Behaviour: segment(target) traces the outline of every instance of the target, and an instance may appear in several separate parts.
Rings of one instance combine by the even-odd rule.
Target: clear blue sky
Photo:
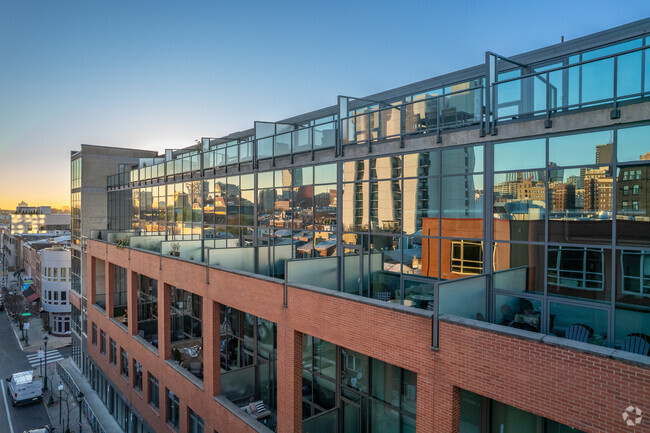
[[[32,205],[44,204],[61,205],[69,202],[69,154],[82,143],[155,149],[186,147],[202,136],[220,136],[252,127],[254,120],[275,120],[334,104],[338,94],[362,96],[481,63],[486,50],[511,55],[559,42],[562,35],[570,39],[650,16],[650,1],[558,1],[536,2],[508,1],[477,2],[401,1],[263,1],[39,0],[0,0],[0,208],[13,207],[21,198]]]

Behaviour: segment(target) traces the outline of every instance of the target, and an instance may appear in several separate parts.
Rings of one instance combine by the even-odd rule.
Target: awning
[[[32,294],[28,296],[27,297],[26,299],[30,302],[34,302],[36,300],[40,298],[39,294],[35,292],[35,293]]]
[[[23,284],[22,289],[23,292],[29,289],[29,287],[33,284],[30,282]]]

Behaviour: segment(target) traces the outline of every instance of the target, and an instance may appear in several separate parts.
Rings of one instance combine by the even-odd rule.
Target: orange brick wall
[[[621,420],[621,413],[628,404],[650,405],[650,373],[648,369],[623,362],[442,321],[439,332],[439,351],[431,351],[432,321],[423,315],[389,309],[374,301],[360,302],[318,292],[288,287],[287,307],[283,306],[283,284],[209,268],[209,285],[206,280],[206,267],[184,261],[88,241],[88,290],[94,287],[91,256],[158,280],[160,303],[163,285],[173,285],[204,296],[204,390],[200,389],[91,305],[88,309],[88,320],[95,323],[129,353],[129,360],[135,359],[143,365],[144,390],[141,397],[120,375],[99,351],[89,343],[89,353],[150,425],[158,431],[172,431],[165,425],[165,388],[179,396],[181,404],[181,432],[187,432],[187,404],[204,419],[206,432],[245,432],[253,430],[212,398],[219,393],[219,353],[219,335],[218,304],[225,304],[277,323],[278,351],[278,432],[301,432],[301,402],[302,334],[308,334],[417,373],[417,432],[449,433],[458,431],[460,387],[589,432],[625,432],[630,431]],[[146,402],[148,370],[160,380],[160,414],[156,413]],[[159,348],[161,354],[165,345],[161,338]],[[160,312],[159,318],[169,318]]]

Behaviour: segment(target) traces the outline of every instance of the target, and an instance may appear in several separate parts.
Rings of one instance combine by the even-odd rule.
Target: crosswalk
[[[31,365],[33,369],[38,369],[42,367],[44,360],[45,362],[45,357],[39,358],[38,352],[27,356],[27,358]],[[61,355],[58,350],[54,349],[55,350],[47,350],[47,363],[48,365],[64,358]]]

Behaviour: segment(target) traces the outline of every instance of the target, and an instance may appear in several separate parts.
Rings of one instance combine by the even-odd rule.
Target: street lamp
[[[59,394],[59,406],[60,410],[59,417],[59,424],[61,424],[62,418],[62,405],[61,400],[62,402],[62,396],[63,384],[61,383],[60,382],[58,386]]]
[[[79,425],[79,433],[82,433],[82,417],[81,419],[82,413],[82,400],[84,396],[83,392],[79,392],[76,396],[77,398],[79,414],[79,421],[78,419]]]
[[[43,338],[44,346],[45,350],[44,351],[45,361],[44,359],[45,373],[45,378],[44,391],[48,391],[47,378],[47,347],[48,337],[46,334]]]

